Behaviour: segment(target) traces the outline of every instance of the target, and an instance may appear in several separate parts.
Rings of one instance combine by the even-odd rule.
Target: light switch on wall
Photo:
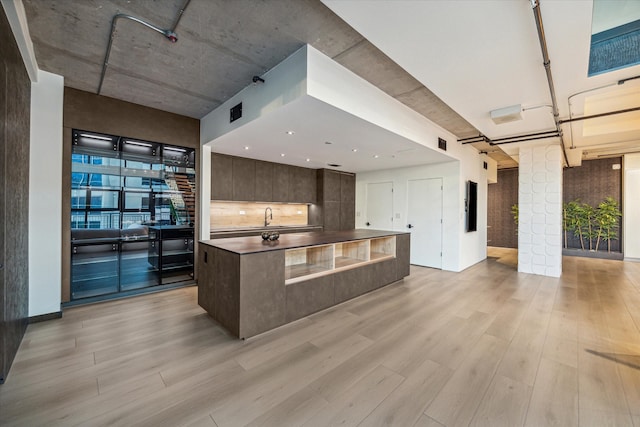
[[[356,217],[360,217],[361,216],[359,211],[356,212]]]
[[[396,219],[400,219],[401,218],[401,214],[400,213],[396,213],[395,216]]]

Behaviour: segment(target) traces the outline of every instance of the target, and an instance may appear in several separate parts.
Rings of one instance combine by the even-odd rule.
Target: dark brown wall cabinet
[[[256,183],[255,164],[255,160],[236,157],[232,158],[232,182],[233,192],[232,196],[233,200],[244,201],[256,201],[255,188]]]
[[[211,173],[211,198],[217,200],[232,200],[233,196],[232,177],[232,157],[216,154],[212,154]]]
[[[289,166],[287,165],[274,163],[273,166],[274,170],[273,175],[273,192],[272,197],[274,202],[288,202],[289,198],[288,196],[290,179],[289,172]]]
[[[250,159],[213,153],[212,158],[212,171],[211,196],[212,200],[245,201],[307,203],[316,203],[316,171],[312,169]]]
[[[29,144],[30,130],[30,94],[31,84],[3,8],[0,7],[0,59],[0,141],[0,223],[0,385],[5,381],[27,326],[28,320],[28,247]]]
[[[256,201],[273,201],[273,191],[274,169],[273,163],[262,161],[255,161],[255,197]]]
[[[319,207],[318,212],[312,212],[311,220],[315,223],[323,223],[325,231],[346,230],[355,228],[355,174],[335,171],[326,169],[317,170],[318,201]]]

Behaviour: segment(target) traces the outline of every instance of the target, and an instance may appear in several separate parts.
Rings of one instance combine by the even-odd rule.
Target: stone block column
[[[518,271],[554,277],[560,277],[562,270],[562,155],[560,146],[555,145],[520,148],[519,156],[519,214],[518,237]]]

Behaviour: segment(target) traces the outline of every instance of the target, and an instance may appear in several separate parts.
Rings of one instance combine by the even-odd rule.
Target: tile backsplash
[[[246,202],[228,202],[212,201],[210,205],[210,224],[212,230],[219,229],[253,227],[257,227],[264,226],[265,211],[269,206],[272,210],[272,217],[269,224],[271,226],[285,226],[308,225],[308,205],[304,204],[293,204]]]

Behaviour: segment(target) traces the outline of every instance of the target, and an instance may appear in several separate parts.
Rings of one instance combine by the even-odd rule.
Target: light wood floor
[[[640,264],[564,257],[564,274],[560,280],[515,272],[516,252],[509,250],[491,250],[489,259],[459,274],[414,266],[406,280],[244,342],[231,338],[197,306],[195,287],[65,310],[63,319],[30,325],[5,386],[0,386],[0,426],[93,426],[120,425],[177,426],[327,426],[331,425],[392,426],[640,426]]]

